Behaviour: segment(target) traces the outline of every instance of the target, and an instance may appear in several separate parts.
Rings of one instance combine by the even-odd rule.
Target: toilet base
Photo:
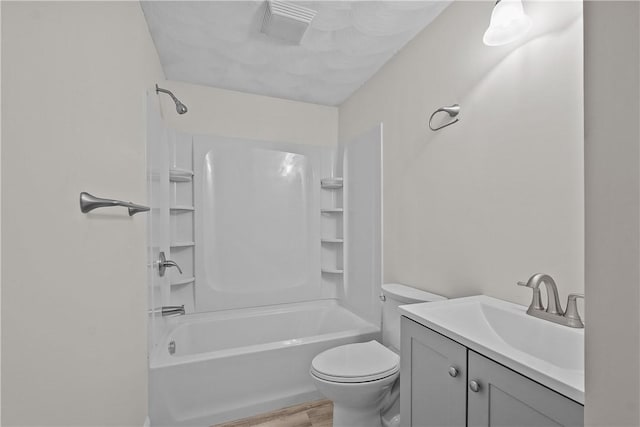
[[[341,383],[329,381],[319,378],[312,374],[310,374],[317,388],[324,396],[333,401],[333,427],[382,427],[381,414],[385,401],[391,391],[392,386],[399,376],[399,371],[389,376],[375,381],[359,383]]]

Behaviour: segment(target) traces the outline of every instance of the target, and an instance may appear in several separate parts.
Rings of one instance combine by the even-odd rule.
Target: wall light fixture
[[[531,19],[524,13],[522,2],[521,0],[498,0],[495,5],[492,13],[489,27],[484,34],[483,41],[487,46],[497,46],[510,43],[525,35],[530,29],[532,25]]]

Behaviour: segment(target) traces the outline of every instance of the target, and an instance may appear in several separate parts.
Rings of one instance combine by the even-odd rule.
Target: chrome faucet
[[[185,315],[185,310],[184,304],[179,306],[164,306],[157,308],[149,310],[149,314],[152,315],[161,314],[164,318],[164,316],[168,316]]]
[[[184,315],[185,311],[184,304],[180,306],[165,306],[161,307],[161,312],[162,316],[167,316]]]
[[[533,301],[529,309],[538,310],[542,310],[545,308],[541,305],[540,298],[540,292],[539,287],[541,282],[545,284],[547,292],[548,301],[546,311],[547,313],[559,315],[563,315],[563,311],[559,299],[556,283],[550,276],[546,274],[539,273],[532,276],[526,283],[522,282],[516,283],[520,286],[525,286],[533,289]],[[535,301],[535,306],[532,305]]]
[[[583,328],[584,326],[577,309],[577,298],[584,298],[584,294],[569,294],[567,302],[567,307],[566,312],[563,311],[559,299],[557,287],[555,281],[547,274],[539,273],[534,275],[526,282],[517,282],[519,286],[530,287],[533,291],[532,301],[527,311],[529,315],[556,323],[567,326],[577,328]],[[540,283],[545,283],[547,294],[547,309],[541,304]]]

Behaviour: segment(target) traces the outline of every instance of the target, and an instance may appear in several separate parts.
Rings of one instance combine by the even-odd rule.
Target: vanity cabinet
[[[516,426],[520,427],[565,426],[583,426],[583,406],[576,402],[524,376],[489,359],[442,335],[403,316],[402,320],[401,351],[402,356],[401,375],[401,422],[404,427],[487,426]]]

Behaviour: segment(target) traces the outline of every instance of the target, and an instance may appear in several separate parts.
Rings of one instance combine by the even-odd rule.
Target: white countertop
[[[399,306],[401,314],[475,351],[584,405],[584,329],[572,328],[536,318],[526,314],[527,307],[486,296],[482,295],[441,301]]]

